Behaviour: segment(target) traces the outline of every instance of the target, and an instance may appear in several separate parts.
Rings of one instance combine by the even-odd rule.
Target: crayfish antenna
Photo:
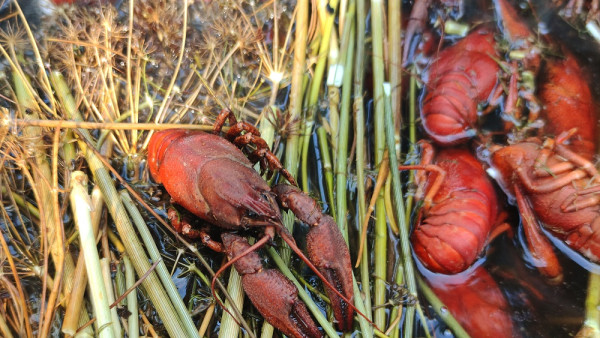
[[[288,245],[298,256],[315,274],[319,279],[321,279],[324,285],[331,290],[346,303],[348,307],[355,311],[377,330],[382,331],[379,327],[364,314],[356,308],[352,302],[332,285],[327,279],[304,254],[297,246],[294,239],[286,232],[280,232],[279,234]]]

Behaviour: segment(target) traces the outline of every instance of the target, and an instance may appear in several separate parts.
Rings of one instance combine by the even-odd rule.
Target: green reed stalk
[[[388,1],[388,56],[388,77],[391,88],[390,94],[391,100],[391,108],[396,123],[395,128],[396,132],[395,147],[398,156],[400,155],[399,151],[401,142],[399,135],[402,127],[402,85],[401,81],[402,77],[402,54],[401,50],[402,44],[401,1]]]
[[[415,279],[414,268],[412,260],[410,243],[409,238],[409,230],[406,224],[404,205],[404,201],[402,196],[400,175],[398,169],[398,161],[395,152],[389,152],[390,167],[390,171],[392,175],[392,186],[396,209],[396,214],[400,235],[400,243],[406,282],[408,290],[411,296],[417,299],[417,289]],[[386,94],[385,105],[385,116],[386,136],[388,148],[392,150],[395,145],[395,137],[394,123],[391,108],[390,98]],[[408,307],[406,312],[404,334],[405,337],[412,337],[413,325],[415,311],[415,307]]]
[[[454,334],[455,338],[468,338],[469,336],[467,332],[463,328],[447,309],[445,305],[442,302],[429,287],[423,279],[417,276],[416,278],[419,288],[429,304],[432,306],[434,310],[440,317],[448,327]]]
[[[115,223],[127,252],[130,257],[138,275],[144,275],[151,267],[144,249],[139,241],[123,204],[118,196],[113,180],[102,162],[92,150],[88,149],[86,144],[81,141],[80,146],[86,157],[88,164],[96,182],[100,186],[107,208]],[[155,272],[153,272],[143,281],[143,285],[171,337],[188,337],[184,330],[183,325],[174,309]],[[50,75],[54,88],[63,108],[69,119],[76,120],[82,120],[70,91],[61,74],[53,71]],[[87,130],[79,129],[79,131],[88,141],[93,143],[91,135]]]
[[[345,62],[344,67],[343,79],[341,112],[339,124],[339,128],[338,151],[336,159],[336,186],[337,208],[339,216],[336,222],[345,239],[348,243],[347,206],[347,173],[349,132],[350,124],[350,107],[352,88],[352,71],[355,41],[354,37],[355,33],[355,26],[352,21],[355,13],[355,4],[351,3],[346,14],[346,20],[350,21],[345,27],[342,38],[343,43],[342,48],[345,52],[346,60],[340,60]]]
[[[347,202],[347,187],[348,151],[350,120],[350,106],[353,86],[352,86],[355,44],[355,24],[354,20],[356,5],[353,0],[349,5],[346,15],[347,24],[345,25],[342,40],[342,50],[344,50],[345,62],[344,68],[342,92],[342,103],[339,124],[339,128],[338,153],[336,157],[336,191],[338,216],[337,223],[348,245]],[[364,303],[353,272],[353,281],[355,297],[355,305],[358,310],[364,314],[370,313]],[[369,323],[362,316],[358,315],[358,319],[363,337],[372,337],[372,329]]]
[[[308,108],[307,116],[304,124],[303,134],[304,136],[301,161],[302,165],[301,174],[303,191],[308,192],[308,174],[307,167],[309,146],[317,108],[323,78],[325,70],[333,26],[339,0],[329,0],[328,5],[332,10],[331,12],[327,11],[328,15],[325,25],[323,29],[323,33],[319,48],[319,52],[317,62],[311,84],[309,89]],[[306,39],[301,41],[305,43]]]
[[[333,189],[333,171],[331,159],[327,139],[327,133],[324,127],[317,128],[317,133],[319,144],[321,156],[321,160],[325,178],[328,201],[331,211],[332,216],[338,223],[337,217],[334,196]]]
[[[373,65],[373,78],[375,142],[375,163],[378,167],[382,161],[385,148],[384,103],[384,98],[383,85],[385,81],[384,73],[383,44],[383,17],[384,9],[381,0],[371,0],[372,51],[373,51],[372,61]],[[386,312],[383,306],[386,302],[385,296],[386,292],[387,262],[387,242],[388,238],[385,205],[383,195],[381,191],[376,203],[375,218],[375,262],[374,273],[375,277],[374,286],[374,306],[378,307],[374,312],[374,323],[381,328],[385,327],[386,321]]]
[[[306,53],[308,29],[309,0],[297,0],[296,7],[295,32],[293,62],[290,93],[289,116],[289,121],[300,121],[302,116],[303,101],[304,95],[304,81],[306,70]],[[297,133],[291,133],[286,142],[284,165],[293,177],[297,177],[299,159],[300,135]],[[293,213],[286,211],[283,215],[283,223],[290,232],[293,232],[295,217]],[[281,256],[286,266],[290,259],[291,251],[285,244],[281,249]],[[273,329],[269,324],[266,328],[263,324],[263,331],[260,337],[267,338],[272,337]]]
[[[353,106],[355,123],[356,153],[356,172],[357,178],[358,216],[357,222],[360,236],[362,236],[362,229],[361,225],[366,213],[365,171],[365,120],[363,96],[363,88],[365,57],[365,45],[366,7],[365,0],[356,0],[356,26],[357,34],[356,38],[357,42],[356,55],[354,66],[354,101]],[[365,246],[361,259],[360,272],[360,277],[363,288],[365,313],[371,320],[371,303],[370,282],[369,259],[368,246]],[[362,321],[361,326],[363,332],[371,332],[371,329],[366,330],[362,326]],[[358,295],[362,294],[354,292]]]

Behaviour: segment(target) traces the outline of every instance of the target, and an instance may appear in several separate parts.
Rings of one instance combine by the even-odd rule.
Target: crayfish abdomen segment
[[[286,335],[294,337],[322,337],[321,333],[312,319],[305,306],[298,297],[297,290],[293,283],[277,270],[263,268],[259,255],[255,252],[250,252],[235,262],[234,266],[242,277],[242,285],[248,297],[256,308],[267,321],[280,330]],[[251,247],[245,238],[229,233],[223,233],[222,239],[229,257],[234,258]]]

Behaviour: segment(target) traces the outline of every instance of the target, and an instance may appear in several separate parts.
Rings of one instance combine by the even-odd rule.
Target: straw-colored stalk
[[[48,299],[47,310],[44,314],[41,325],[41,335],[46,334],[50,331],[51,319],[55,312],[55,306],[59,293],[60,282],[64,278],[63,292],[67,293],[71,291],[72,285],[71,277],[74,270],[74,264],[70,255],[65,253],[66,249],[63,241],[64,237],[64,231],[62,221],[59,214],[58,199],[58,175],[57,171],[58,161],[58,129],[54,136],[55,142],[53,149],[53,157],[52,168],[48,162],[42,138],[42,129],[37,127],[23,128],[23,133],[29,141],[28,149],[32,150],[33,164],[38,168],[33,171],[34,182],[31,182],[41,218],[41,231],[47,241],[55,268],[54,286]],[[29,88],[29,82],[25,75],[18,68],[14,68],[12,73],[16,95],[22,116],[26,119],[38,119],[38,105]],[[46,294],[44,289],[41,294]],[[46,264],[44,269],[49,268]]]
[[[100,258],[100,264],[102,275],[103,280],[106,292],[106,297],[109,304],[113,304],[115,301],[115,296],[113,282],[111,274],[110,259],[106,257]],[[122,330],[117,312],[117,307],[115,306],[110,309],[110,313],[112,320],[112,328],[114,332],[115,337],[120,337],[123,335]],[[102,326],[98,325],[101,330]]]
[[[119,331],[113,329],[114,325],[109,306],[112,301],[108,299],[107,292],[102,275],[102,271],[94,234],[90,212],[92,207],[90,199],[87,193],[87,176],[82,172],[76,171],[71,174],[71,187],[70,200],[75,222],[79,232],[81,248],[84,254],[86,270],[90,289],[90,293],[100,337],[119,337]]]
[[[62,332],[67,335],[74,335],[78,327],[84,324],[88,321],[87,315],[83,317],[80,315],[86,311],[80,311],[83,305],[87,282],[87,276],[83,249],[79,255],[76,267],[72,277],[74,286],[66,303],[65,315],[63,319]],[[98,186],[95,186],[91,195],[91,204],[92,208],[91,215],[94,238],[97,237],[99,225],[102,213],[101,213],[103,202],[102,196]],[[88,326],[85,331],[93,335],[92,328]]]

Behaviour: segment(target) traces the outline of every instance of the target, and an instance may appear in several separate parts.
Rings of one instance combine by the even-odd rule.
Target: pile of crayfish
[[[549,283],[557,284],[563,280],[563,272],[548,235],[563,242],[572,255],[579,255],[592,264],[600,263],[600,177],[593,162],[596,148],[598,110],[584,72],[575,57],[563,46],[547,37],[538,38],[518,16],[516,11],[507,0],[494,0],[494,8],[501,28],[484,24],[475,27],[463,38],[450,46],[434,52],[427,67],[420,111],[423,132],[430,141],[420,141],[421,163],[401,166],[399,170],[417,170],[415,177],[418,188],[416,195],[422,204],[414,220],[412,239],[414,253],[428,275],[430,284],[470,335],[477,336],[510,336],[519,335],[513,327],[508,304],[499,288],[480,262],[489,243],[500,234],[510,229],[494,181],[518,209],[529,255],[533,258],[533,264]],[[407,42],[424,33],[428,1],[416,1],[407,29]],[[482,129],[480,120],[499,110],[505,133],[502,143],[496,143],[498,138]],[[456,282],[456,274],[462,274],[461,284]],[[543,43],[552,53],[542,52]]]
[[[548,236],[554,236],[592,263],[600,263],[600,178],[594,164],[597,111],[585,74],[575,58],[561,45],[549,39],[538,39],[506,0],[495,0],[495,10],[502,29],[486,24],[477,25],[461,40],[440,50],[422,50],[418,52],[430,56],[424,79],[425,85],[420,110],[422,129],[427,139],[418,143],[421,155],[420,163],[399,166],[398,170],[416,170],[417,197],[422,203],[415,217],[411,239],[413,250],[424,270],[434,277],[428,282],[472,336],[512,336],[517,334],[513,327],[509,305],[493,278],[480,262],[489,244],[502,233],[511,232],[497,187],[501,188],[519,210],[529,252],[541,274],[551,283],[560,282],[564,275]],[[226,254],[230,259],[216,275],[232,264],[240,274],[246,294],[263,317],[286,335],[297,337],[318,337],[322,335],[297,293],[296,287],[279,271],[265,268],[256,251],[279,235],[323,282],[339,331],[352,330],[354,316],[352,274],[348,247],[332,217],[323,213],[317,203],[299,190],[293,177],[281,164],[253,125],[237,121],[231,111],[225,110],[218,117],[212,133],[169,130],[156,133],[148,146],[148,167],[155,181],[162,183],[174,202],[204,221],[222,229],[220,241],[212,238],[210,228],[195,229],[174,210],[168,213],[177,231],[191,238],[198,238],[209,248]],[[429,0],[415,2],[407,28],[404,55],[410,59],[414,39],[424,32]],[[311,228],[307,236],[307,259],[282,223],[281,208],[288,209]],[[504,144],[491,143],[497,139],[481,129],[480,119],[499,110],[504,123]],[[276,171],[288,182],[270,187],[254,168],[255,164],[270,176]],[[238,233],[247,229],[259,230],[260,237],[253,245]],[[539,45],[547,44],[554,53],[543,53]],[[443,275],[461,275],[465,278],[444,280]],[[222,128],[228,120],[230,129],[223,133]],[[530,86],[532,77],[537,87]],[[499,35],[507,44],[499,43]]]

